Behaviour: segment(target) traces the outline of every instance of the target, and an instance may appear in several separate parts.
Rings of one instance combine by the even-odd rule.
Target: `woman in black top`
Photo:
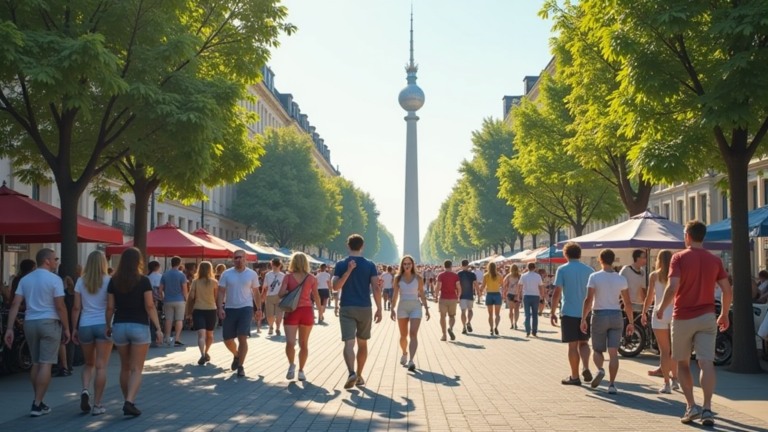
[[[157,330],[155,335],[158,345],[163,340],[153,296],[152,284],[143,273],[144,266],[141,252],[136,248],[128,248],[122,254],[119,265],[108,286],[108,294],[106,316],[106,333],[113,341],[118,350],[121,362],[120,379],[120,386],[124,396],[123,415],[139,416],[142,412],[133,404],[141,383],[143,368],[150,342],[149,320],[151,319]]]

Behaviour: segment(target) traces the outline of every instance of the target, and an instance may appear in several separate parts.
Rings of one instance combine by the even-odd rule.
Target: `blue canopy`
[[[564,258],[563,251],[558,249],[554,246],[550,246],[548,249],[536,255],[537,260],[545,259],[549,259]]]
[[[768,206],[764,206],[748,212],[748,229],[750,237],[768,237]],[[706,241],[711,241],[730,240],[732,236],[731,225],[731,219],[729,218],[713,224],[707,227],[707,234],[705,238]]]
[[[268,261],[274,258],[285,259],[287,256],[271,248],[258,245],[247,241],[243,239],[237,239],[233,240],[229,240],[229,242],[243,249],[257,254],[258,261]]]

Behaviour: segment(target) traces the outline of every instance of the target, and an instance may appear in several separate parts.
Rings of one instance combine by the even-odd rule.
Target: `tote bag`
[[[279,308],[283,311],[288,313],[293,312],[297,309],[304,283],[308,276],[308,274],[301,282],[296,289],[290,292],[280,300],[279,304]]]

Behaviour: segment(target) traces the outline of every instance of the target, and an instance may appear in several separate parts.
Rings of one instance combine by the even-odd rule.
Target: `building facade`
[[[227,239],[242,238],[252,242],[264,240],[254,229],[231,219],[231,208],[236,192],[234,183],[212,188],[203,188],[208,200],[188,205],[172,200],[158,201],[153,197],[148,218],[150,228],[170,222],[188,233],[202,227],[215,236]],[[250,135],[263,134],[268,128],[292,127],[311,136],[314,145],[312,150],[316,166],[327,176],[339,175],[338,168],[331,164],[331,151],[317,132],[316,127],[311,125],[307,114],[302,113],[298,104],[290,93],[280,93],[275,87],[275,73],[266,65],[262,70],[263,78],[261,82],[251,85],[248,90],[254,101],[242,101],[241,106],[258,115],[258,121],[248,125]],[[79,205],[79,214],[122,230],[126,242],[133,238],[135,198],[131,193],[123,194],[124,209],[102,209],[91,196],[90,188],[82,195]],[[27,185],[20,182],[15,176],[9,159],[0,159],[0,177],[11,189],[60,208],[61,204],[55,185]],[[4,261],[6,280],[0,282],[5,284],[16,271],[18,262],[22,259],[32,257],[40,247],[59,248],[58,244],[29,245],[26,252],[15,252],[13,248],[7,248]],[[90,252],[105,245],[83,243],[78,246],[78,262],[83,263]],[[118,189],[121,184],[115,183],[113,188]]]

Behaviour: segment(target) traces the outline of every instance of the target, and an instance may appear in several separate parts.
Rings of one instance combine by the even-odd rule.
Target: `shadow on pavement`
[[[449,377],[443,374],[436,372],[424,370],[418,370],[418,369],[409,375],[413,377],[427,383],[432,383],[441,385],[449,387],[456,387],[460,386],[460,378],[458,375],[453,377]]]
[[[453,341],[452,344],[462,347],[472,349],[485,349],[487,348],[483,345],[474,344],[458,341]]]
[[[358,409],[376,413],[384,420],[381,420],[387,429],[389,419],[397,420],[406,418],[407,414],[414,411],[415,405],[412,399],[405,397],[400,397],[404,402],[398,402],[387,396],[375,392],[365,387],[360,387],[350,390],[350,400],[344,399],[342,402],[347,405]],[[349,426],[347,430],[357,429],[354,426]],[[372,419],[371,429],[377,429],[374,425]]]

